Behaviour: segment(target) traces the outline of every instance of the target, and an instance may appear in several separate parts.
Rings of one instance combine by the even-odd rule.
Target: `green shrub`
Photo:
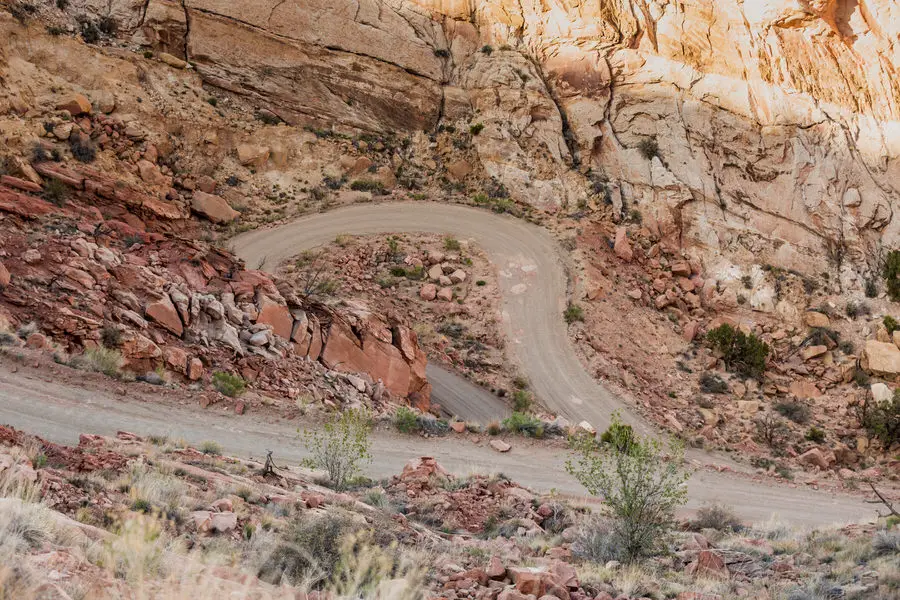
[[[615,413],[609,431],[613,432],[609,444],[598,445],[590,436],[572,437],[573,456],[567,461],[566,468],[591,494],[602,498],[612,519],[608,539],[619,543],[621,560],[634,562],[666,551],[668,539],[676,526],[675,511],[686,503],[688,474],[683,471],[684,448],[674,440],[664,449],[659,441],[651,438],[636,438]]]
[[[492,46],[488,45],[484,45],[481,50],[481,52],[487,55],[491,55],[492,54],[494,50]]]
[[[477,280],[475,285],[481,287],[486,286],[487,282],[484,280]]]
[[[812,442],[817,443],[821,443],[825,441],[826,436],[825,431],[821,429],[814,426],[809,429],[805,435],[805,439]]]
[[[574,303],[569,303],[563,314],[565,320],[567,324],[584,321],[584,312],[582,307]]]
[[[862,403],[857,405],[857,414],[860,426],[867,430],[869,436],[880,441],[885,450],[900,442],[900,389],[894,391],[893,398],[877,403],[868,396]]]
[[[508,431],[532,437],[539,438],[543,436],[544,430],[544,426],[542,422],[534,416],[520,412],[513,412],[510,416],[503,420],[503,427]]]
[[[242,377],[223,371],[216,371],[212,377],[212,382],[214,389],[226,396],[234,398],[241,396],[246,390],[246,384]]]
[[[486,431],[489,435],[494,436],[499,435],[502,430],[502,426],[500,422],[495,420],[488,423],[486,427]]]
[[[149,51],[144,51],[143,55],[145,59],[151,59],[154,57],[154,53],[153,52],[148,50]]]
[[[207,455],[218,456],[222,454],[222,450],[221,445],[214,441],[208,440],[201,443],[200,447],[198,448],[200,452]]]
[[[207,98],[207,103],[214,107],[216,107],[218,103],[218,99],[215,97],[211,96]]]
[[[345,411],[338,417],[325,424],[319,431],[305,431],[304,436],[304,444],[311,457],[303,462],[309,466],[325,471],[332,487],[338,490],[344,490],[348,483],[360,470],[360,463],[371,461],[369,435],[371,427],[371,419],[366,411],[351,409]]]
[[[892,316],[889,315],[884,317],[883,323],[889,335],[894,334],[892,333],[900,328],[900,323]]]
[[[382,195],[386,193],[385,187],[381,182],[372,180],[367,180],[356,180],[352,182],[350,186],[351,190],[370,192],[376,195]]]
[[[515,412],[526,413],[530,411],[532,403],[532,397],[530,393],[523,389],[516,389],[513,394],[513,407]]]
[[[419,431],[420,427],[417,414],[412,410],[405,406],[401,406],[395,411],[394,415],[393,422],[396,429],[402,433],[409,434]]]
[[[854,319],[860,316],[870,315],[871,311],[870,307],[864,302],[849,301],[846,306],[846,312],[847,316]]]
[[[760,378],[765,370],[766,362],[770,349],[768,345],[752,333],[748,335],[728,324],[724,324],[719,327],[708,332],[707,341],[716,351],[720,353],[728,369],[741,375],[748,377]]]
[[[444,249],[450,251],[458,251],[462,248],[460,243],[457,239],[448,236],[444,240]]]
[[[892,250],[887,254],[883,273],[888,294],[891,300],[895,302],[900,301],[900,251],[896,250]]]
[[[868,298],[876,298],[878,295],[878,290],[877,285],[874,279],[868,279],[865,281],[864,290],[865,296]]]
[[[143,513],[147,513],[151,512],[153,508],[151,503],[144,499],[138,498],[133,501],[131,505],[131,510],[137,512]]]
[[[108,348],[118,348],[122,342],[122,333],[119,328],[110,324],[106,324],[101,330],[101,341],[103,345]]]
[[[394,277],[406,277],[407,272],[405,267],[399,265],[395,265],[390,268],[390,274]]]
[[[618,451],[623,452],[628,451],[634,440],[634,434],[632,426],[622,423],[618,420],[614,420],[608,428],[601,434],[600,439],[601,444],[614,447]]]
[[[811,417],[811,410],[806,404],[795,401],[782,401],[775,404],[774,408],[778,413],[796,423],[801,424],[807,423]]]
[[[476,136],[482,132],[484,128],[484,124],[479,122],[471,125],[469,129],[471,135]]]

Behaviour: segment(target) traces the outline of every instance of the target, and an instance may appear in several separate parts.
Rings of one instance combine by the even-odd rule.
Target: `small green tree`
[[[746,377],[760,378],[766,369],[766,360],[770,351],[769,346],[752,333],[748,335],[728,324],[724,324],[708,332],[707,340],[712,347],[721,354],[726,366],[730,370]]]
[[[888,294],[892,301],[896,302],[900,301],[900,250],[891,250],[887,255],[885,261],[884,272],[883,272]]]
[[[623,424],[618,414],[614,414],[612,423],[608,431],[609,442],[599,442],[591,436],[575,436],[570,441],[574,454],[567,462],[566,468],[591,494],[602,498],[612,520],[611,536],[615,536],[625,561],[632,562],[664,551],[666,540],[675,525],[675,510],[687,501],[687,482],[689,475],[682,467],[684,452],[683,446],[675,440],[670,441],[667,454],[661,442],[654,439],[636,437],[630,427]]]
[[[324,424],[320,431],[306,431],[303,435],[304,444],[311,456],[303,462],[308,466],[325,471],[332,487],[337,490],[344,490],[352,478],[360,472],[360,463],[367,463],[371,461],[369,433],[371,429],[371,418],[365,410],[348,409],[338,417]]]

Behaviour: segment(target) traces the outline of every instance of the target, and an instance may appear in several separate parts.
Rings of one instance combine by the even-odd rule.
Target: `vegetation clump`
[[[687,481],[689,476],[682,468],[684,453],[683,446],[673,440],[666,449],[656,439],[636,437],[629,427],[622,423],[618,415],[614,415],[612,424],[607,431],[610,435],[608,443],[599,443],[590,436],[573,437],[571,442],[574,453],[567,463],[567,469],[591,494],[602,498],[610,521],[605,542],[618,549],[619,560],[633,562],[665,552],[668,540],[676,526],[675,511],[687,501]]]
[[[707,341],[713,349],[720,353],[727,368],[732,371],[746,377],[760,378],[766,369],[766,360],[770,351],[769,346],[752,333],[746,334],[728,324],[724,324],[708,332]]]
[[[324,424],[320,430],[310,430],[305,432],[303,436],[304,445],[311,456],[304,461],[308,466],[325,471],[330,485],[335,489],[341,491],[347,488],[348,484],[360,471],[360,465],[371,460],[369,435],[371,428],[371,420],[369,414],[363,410],[350,409],[345,411],[338,417]]]
[[[212,382],[214,389],[226,396],[234,398],[241,396],[246,390],[246,383],[241,376],[222,371],[218,371],[212,374]]]

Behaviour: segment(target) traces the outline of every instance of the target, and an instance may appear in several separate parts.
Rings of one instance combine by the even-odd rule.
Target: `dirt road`
[[[260,459],[268,448],[274,450],[280,463],[296,464],[306,455],[296,432],[299,423],[250,414],[241,416],[213,407],[203,410],[192,404],[180,405],[162,400],[160,389],[144,384],[128,384],[126,397],[111,392],[108,380],[91,384],[80,372],[64,376],[64,367],[29,369],[0,354],[0,421],[60,443],[77,443],[79,433],[113,434],[122,429],[143,435],[162,434],[194,444],[207,440],[218,440],[229,454]],[[389,432],[377,432],[372,447],[374,462],[366,471],[369,476],[384,477],[399,473],[406,461],[419,456],[435,456],[445,467],[458,474],[501,472],[536,491],[551,491],[580,496],[585,491],[564,471],[566,452],[511,438],[514,448],[507,454],[498,454],[483,441],[477,444],[454,437],[424,439],[417,436],[402,436]],[[775,514],[791,524],[807,526],[827,525],[873,517],[873,510],[860,499],[799,487],[766,484],[733,474],[699,470],[689,482],[690,510],[708,502],[720,501],[732,506],[747,521],[765,520]]]
[[[361,204],[303,218],[278,227],[248,232],[233,239],[233,250],[252,268],[274,269],[281,261],[331,241],[341,234],[368,234],[418,232],[445,234],[474,241],[485,251],[498,272],[503,300],[502,324],[509,343],[511,358],[528,377],[539,400],[551,411],[575,422],[586,420],[599,429],[606,429],[613,411],[621,410],[626,421],[645,433],[651,430],[644,420],[630,412],[627,405],[597,382],[585,370],[570,344],[562,315],[567,301],[566,258],[551,235],[543,228],[512,217],[465,206],[421,202],[409,203]],[[448,372],[437,377],[436,400],[449,406],[455,401],[445,390],[462,387],[465,381]],[[499,411],[497,399],[473,386],[468,386],[469,394],[483,393],[475,404],[491,405],[489,412]],[[454,405],[454,409],[463,417],[466,406]]]

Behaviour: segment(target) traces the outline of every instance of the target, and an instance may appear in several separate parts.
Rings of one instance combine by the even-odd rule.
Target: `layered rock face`
[[[900,178],[900,44],[900,9],[892,0],[741,1],[580,0],[525,2],[506,0],[265,0],[237,3],[220,0],[148,1],[118,0],[113,9],[132,29],[136,40],[190,60],[208,83],[252,98],[288,120],[384,131],[430,130],[441,124],[465,128],[477,123],[484,127],[473,139],[485,174],[503,184],[513,198],[551,209],[590,198],[607,200],[624,212],[637,210],[675,244],[694,247],[724,263],[711,269],[724,272],[729,263],[767,263],[811,273],[832,272],[848,285],[875,270],[879,247],[896,245],[900,226],[893,218]]]

